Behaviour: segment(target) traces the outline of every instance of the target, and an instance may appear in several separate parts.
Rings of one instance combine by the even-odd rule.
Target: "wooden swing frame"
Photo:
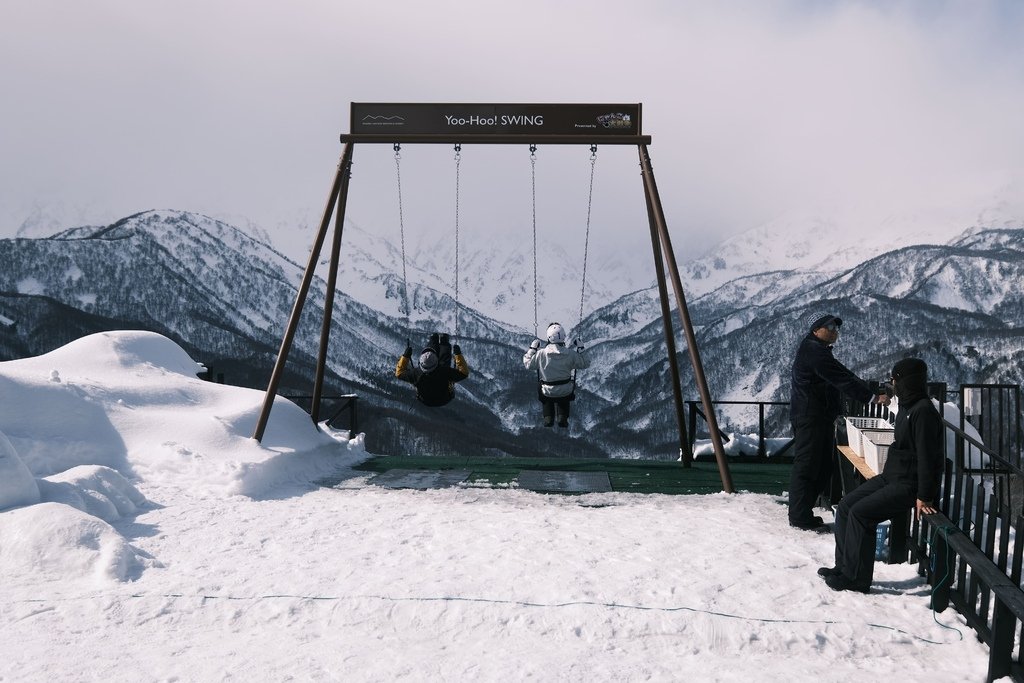
[[[680,445],[680,459],[684,467],[691,467],[693,455],[689,447],[666,273],[671,280],[695,379],[703,406],[724,492],[735,491],[690,317],[649,154],[650,136],[641,134],[642,104],[450,104],[428,103],[351,103],[350,132],[339,137],[344,146],[311,252],[278,353],[252,439],[261,442],[333,214],[335,219],[311,412],[313,423],[319,423],[319,403],[322,395],[332,312],[336,287],[353,152],[355,144],[482,144],[635,145],[638,149],[665,334]]]

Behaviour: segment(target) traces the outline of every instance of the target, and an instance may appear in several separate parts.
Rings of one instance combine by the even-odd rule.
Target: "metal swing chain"
[[[536,154],[537,146],[531,143],[530,148],[531,174],[532,218],[533,257],[534,303],[534,337],[538,338],[539,327],[538,318],[538,277],[537,254],[537,229],[536,206]]]
[[[583,317],[586,282],[590,229],[594,179],[597,154],[597,147],[595,143],[590,149],[591,153],[590,160],[591,165],[587,211],[585,239],[582,275],[582,280],[579,317],[579,323],[581,326]]]
[[[576,342],[582,339],[579,332],[582,325],[586,284],[586,276],[587,270],[591,216],[594,177],[595,171],[597,148],[597,144],[592,144],[590,148],[591,153],[590,160],[591,166],[587,210],[582,276],[579,317],[579,322],[577,326]],[[572,375],[572,379],[575,387],[577,372],[576,368],[573,368]]]
[[[460,173],[461,151],[461,144],[455,144],[455,192],[455,278],[454,293],[455,297],[454,328],[454,335],[457,339],[459,335],[459,257],[460,197]]]
[[[396,170],[398,201],[400,229],[403,285],[403,295],[406,323],[407,335],[411,335],[411,327],[409,297],[406,264],[406,248],[404,232],[404,216],[402,198],[402,190],[400,168],[401,155],[400,154],[400,143],[394,143]]]

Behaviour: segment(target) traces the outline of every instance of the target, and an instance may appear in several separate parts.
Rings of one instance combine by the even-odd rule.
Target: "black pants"
[[[804,417],[793,420],[792,426],[794,437],[794,455],[789,492],[789,523],[797,525],[806,525],[812,523],[814,502],[830,483],[835,449],[835,434],[834,421],[829,419]]]
[[[542,396],[541,400],[542,404],[542,413],[545,426],[552,426],[557,418],[558,426],[567,427],[570,413],[570,397],[562,397],[558,398]]]
[[[843,575],[858,587],[867,588],[872,582],[876,539],[876,529],[879,523],[904,513],[915,504],[916,490],[905,484],[888,482],[882,475],[877,475],[844,496],[837,508],[834,530],[835,540],[835,566],[842,571]]]

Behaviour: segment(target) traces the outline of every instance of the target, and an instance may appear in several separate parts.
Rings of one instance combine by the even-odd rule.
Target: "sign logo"
[[[368,115],[367,114],[361,121],[362,126],[374,126],[378,127],[389,126],[401,126],[405,124],[405,118],[401,116]]]
[[[632,122],[630,114],[620,113],[609,113],[597,117],[598,122],[605,128],[614,129],[628,129],[632,127]]]

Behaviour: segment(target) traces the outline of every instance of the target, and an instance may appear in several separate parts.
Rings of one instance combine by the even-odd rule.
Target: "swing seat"
[[[539,381],[538,386],[538,399],[543,403],[552,402],[562,400],[574,401],[576,397],[575,394],[575,379],[568,379],[559,381],[551,382]],[[543,393],[543,386],[559,386],[572,383],[573,387],[571,393],[566,396],[548,396]]]
[[[427,407],[440,407],[446,405],[453,400],[455,394],[454,383],[450,382],[438,382],[435,380],[428,379],[424,381],[428,376],[423,376],[415,385],[417,400]]]
[[[425,397],[417,393],[416,398],[424,405],[428,407],[442,407],[451,402],[455,395],[453,394],[442,397]]]

